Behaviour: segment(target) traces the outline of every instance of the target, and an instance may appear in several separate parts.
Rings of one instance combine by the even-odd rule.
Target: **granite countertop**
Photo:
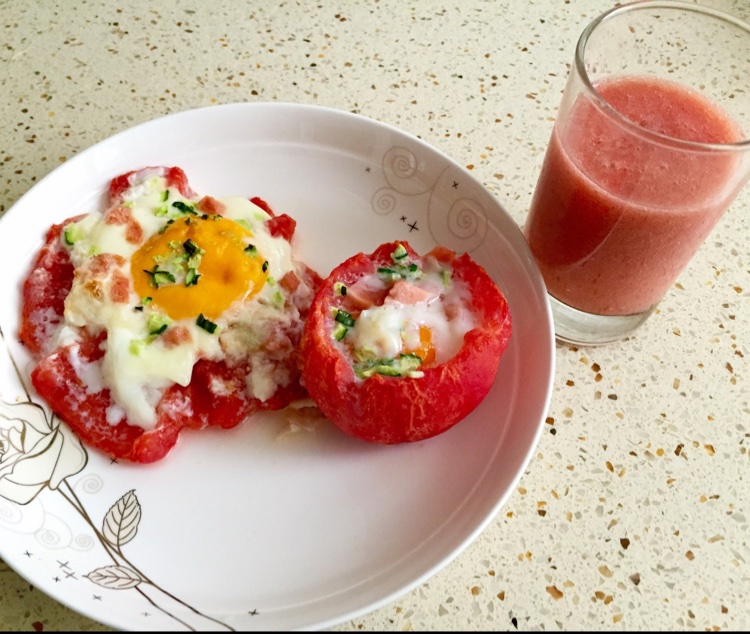
[[[620,343],[586,349],[557,344],[554,389],[542,436],[521,482],[489,526],[452,562],[419,587],[368,614],[336,627],[341,630],[590,630],[595,629],[750,630],[750,486],[750,257],[748,251],[750,188],[746,187],[654,314],[634,336]],[[518,224],[524,221],[578,35],[593,17],[613,4],[604,0],[455,0],[202,3],[186,0],[163,3],[102,0],[20,2],[0,0],[0,166],[0,214],[6,212],[29,188],[69,158],[110,135],[163,115],[212,104],[279,101],[322,105],[376,119],[414,134],[466,167],[493,192]],[[102,626],[48,597],[0,560],[0,630],[102,630]],[[747,0],[716,0],[707,3],[750,21]]]

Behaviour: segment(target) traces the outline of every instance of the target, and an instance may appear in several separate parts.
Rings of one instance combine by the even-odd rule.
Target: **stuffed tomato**
[[[178,167],[153,166],[129,172],[111,180],[107,205],[52,226],[24,284],[20,338],[37,361],[29,377],[37,392],[86,444],[114,457],[137,463],[148,463],[163,459],[177,442],[183,429],[230,428],[238,425],[258,411],[278,410],[307,395],[300,384],[298,346],[306,315],[321,278],[297,258],[292,243],[297,223],[287,214],[275,214],[261,198],[200,196],[190,188],[186,174]]]
[[[446,431],[473,411],[488,394],[511,335],[511,317],[505,297],[486,271],[469,257],[439,246],[422,257],[405,241],[382,244],[371,254],[358,253],[335,268],[316,293],[304,329],[301,343],[302,381],[309,394],[327,418],[348,435],[373,443],[392,444],[422,440]]]

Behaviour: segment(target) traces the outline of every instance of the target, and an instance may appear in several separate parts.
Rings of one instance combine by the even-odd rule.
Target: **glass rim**
[[[578,40],[575,50],[575,68],[587,92],[593,99],[597,107],[626,127],[642,135],[663,143],[696,151],[744,152],[750,150],[750,132],[742,126],[743,140],[730,143],[706,143],[681,139],[647,129],[641,126],[623,115],[599,94],[592,83],[585,68],[584,55],[589,38],[599,25],[620,15],[639,10],[657,8],[683,10],[705,15],[721,20],[746,32],[750,39],[750,24],[725,12],[704,5],[694,4],[677,0],[636,0],[614,7],[600,14],[585,27]]]

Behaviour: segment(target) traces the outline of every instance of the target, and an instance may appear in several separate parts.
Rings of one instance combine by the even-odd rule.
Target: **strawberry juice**
[[[562,302],[586,313],[617,316],[631,315],[650,310],[660,300],[710,232],[736,192],[736,156],[731,152],[715,151],[675,140],[722,145],[743,140],[742,131],[725,113],[700,94],[677,84],[654,78],[631,76],[602,81],[594,86],[600,96],[628,121],[604,111],[587,98],[580,96],[565,119],[556,122],[524,231],[551,295]]]

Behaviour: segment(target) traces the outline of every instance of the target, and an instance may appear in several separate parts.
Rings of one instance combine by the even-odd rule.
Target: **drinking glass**
[[[668,1],[637,1],[608,11],[593,20],[581,34],[523,231],[548,287],[557,339],[574,344],[593,345],[619,340],[634,332],[653,312],[750,176],[750,25],[707,6]]]

